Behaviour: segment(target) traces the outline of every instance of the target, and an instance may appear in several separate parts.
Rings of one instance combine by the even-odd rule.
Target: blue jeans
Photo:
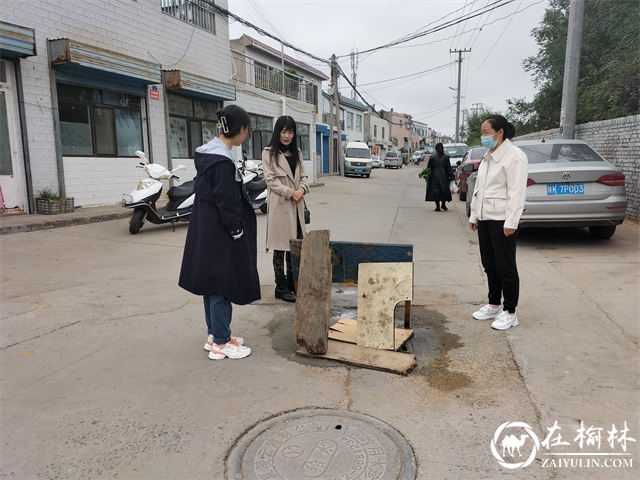
[[[213,335],[213,340],[215,344],[225,344],[231,340],[231,332],[230,325],[232,317],[232,304],[227,298],[220,294],[203,295],[204,303],[206,324],[209,335]]]

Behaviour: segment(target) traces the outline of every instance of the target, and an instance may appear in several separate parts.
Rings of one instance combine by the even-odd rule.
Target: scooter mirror
[[[143,151],[137,150],[135,153],[137,156],[146,162],[148,162],[148,160]]]

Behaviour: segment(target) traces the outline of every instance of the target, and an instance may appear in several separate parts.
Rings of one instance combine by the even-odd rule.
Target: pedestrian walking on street
[[[487,275],[489,291],[488,296],[489,303],[472,314],[474,319],[481,320],[493,319],[492,328],[499,330],[505,330],[518,325],[516,310],[519,297],[519,277],[516,262],[516,245],[518,224],[523,211],[526,193],[528,162],[527,155],[510,141],[516,134],[515,126],[500,115],[490,115],[481,124],[481,141],[483,146],[489,149],[485,154],[480,164],[471,202],[470,229],[478,232],[479,245],[482,264]],[[501,299],[505,302],[501,309]]]
[[[262,153],[262,164],[268,189],[267,208],[266,249],[274,249],[273,262],[276,286],[275,298],[288,302],[295,302],[296,298],[289,239],[302,239],[306,233],[304,219],[304,197],[309,193],[308,178],[305,172],[302,160],[302,154],[298,147],[296,121],[290,116],[281,116],[276,121],[271,141]]]
[[[260,299],[260,284],[257,267],[257,224],[254,210],[231,151],[232,147],[241,145],[249,134],[250,120],[246,111],[237,105],[228,105],[217,113],[220,136],[196,149],[194,160],[197,173],[194,186],[195,198],[185,245],[179,281],[180,286],[191,293],[203,296],[208,337],[204,347],[212,360],[227,358],[237,359],[247,357],[252,350],[245,346],[243,338],[231,335],[232,303],[243,305]]]
[[[436,205],[435,211],[448,210],[446,206],[447,201],[452,201],[452,197],[449,185],[449,180],[451,173],[450,157],[444,151],[443,143],[437,143],[435,147],[435,153],[430,156],[427,166],[431,171],[427,181],[427,188],[425,201],[434,201]]]

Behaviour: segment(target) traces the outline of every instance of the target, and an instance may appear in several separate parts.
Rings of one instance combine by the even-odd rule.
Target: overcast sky
[[[391,109],[412,115],[415,120],[426,123],[440,133],[453,135],[455,131],[456,99],[457,77],[457,55],[449,50],[471,49],[470,53],[463,53],[461,109],[473,110],[476,104],[482,104],[493,111],[507,111],[507,99],[516,97],[531,100],[536,91],[531,76],[522,68],[522,60],[539,52],[531,33],[532,29],[538,26],[548,5],[548,0],[516,0],[488,13],[397,46],[359,55],[357,74],[357,88],[370,103],[375,103],[377,109]],[[350,54],[352,50],[363,52],[415,33],[419,33],[480,11],[483,7],[504,3],[509,0],[394,1],[358,0],[229,0],[229,11],[305,51],[327,60],[334,54],[347,57],[338,60],[342,68],[351,79],[352,72]],[[230,38],[237,38],[245,33],[280,50],[280,44],[232,20],[230,27]],[[285,47],[286,53],[329,74],[327,65]],[[342,78],[339,91],[344,95],[351,97],[351,87]],[[374,83],[410,75],[406,78],[382,83]],[[433,71],[414,76],[429,69]]]

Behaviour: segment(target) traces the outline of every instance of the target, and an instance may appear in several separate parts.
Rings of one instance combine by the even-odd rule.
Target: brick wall
[[[626,176],[626,189],[628,201],[627,214],[627,219],[637,223],[640,223],[640,115],[619,118],[577,125],[575,132],[575,138],[584,141],[596,150],[608,161],[620,169]],[[561,138],[561,134],[558,129],[554,129],[518,136],[515,140],[534,139],[552,139]]]

